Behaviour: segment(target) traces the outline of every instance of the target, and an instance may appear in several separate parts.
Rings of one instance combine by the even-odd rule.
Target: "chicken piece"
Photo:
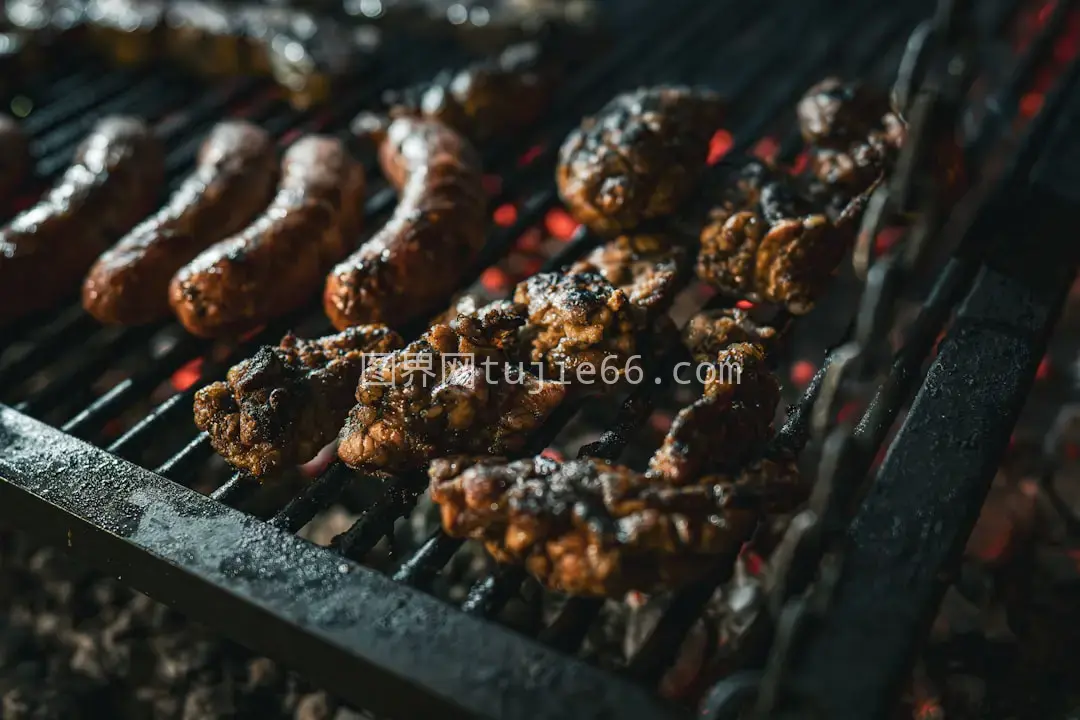
[[[569,273],[595,273],[601,275],[612,285],[626,295],[638,317],[637,322],[642,329],[655,317],[669,308],[686,277],[689,268],[691,255],[687,248],[688,243],[670,233],[633,233],[623,235],[600,246],[570,268]]]
[[[432,326],[422,338],[396,353],[380,358],[365,370],[356,390],[356,402],[341,432],[338,456],[350,467],[373,471],[396,472],[419,468],[433,458],[452,453],[512,453],[521,451],[532,434],[563,401],[567,390],[561,384],[536,377],[510,361],[502,346],[526,318],[509,310]]]
[[[773,424],[780,398],[780,387],[775,375],[767,369],[764,349],[757,344],[738,343],[720,352],[712,364],[713,371],[707,376],[704,395],[678,413],[660,448],[650,460],[650,475],[669,483],[687,483],[704,474],[738,468],[749,457],[753,456],[773,435]]]
[[[686,325],[683,331],[683,342],[696,362],[711,362],[723,351],[736,343],[751,343],[761,345],[768,352],[777,341],[780,334],[776,328],[757,324],[746,311],[735,308],[718,310],[704,311],[693,316]]]
[[[530,359],[552,377],[579,387],[591,386],[601,390],[608,388],[624,375],[630,363],[636,360],[638,327],[626,295],[597,273],[539,273],[520,283],[515,290],[514,300],[527,309],[528,321],[522,331],[522,340]]]
[[[723,104],[715,93],[682,87],[659,86],[619,95],[569,134],[561,148],[556,176],[560,194],[572,214],[596,233],[612,235],[631,230],[645,221],[671,214],[689,197],[706,167],[710,140],[720,125]]]
[[[792,461],[760,460],[732,475],[711,475],[683,485],[667,485],[627,468],[592,458],[560,463],[542,456],[510,463],[500,458],[452,457],[435,461],[429,470],[431,497],[440,505],[443,528],[450,536],[482,540],[498,562],[521,563],[547,588],[576,595],[619,597],[631,590],[649,592],[680,588],[724,562],[731,562],[765,513],[783,512],[805,499],[806,489]]]
[[[727,295],[756,302],[769,302],[783,306],[792,314],[801,315],[810,311],[832,277],[853,240],[873,186],[849,202],[835,218],[826,212],[814,210],[814,205],[797,191],[791,180],[752,162],[733,184],[737,191],[728,191],[710,212],[701,233],[701,246],[697,266],[697,276]]]
[[[352,404],[351,396],[365,367],[377,357],[402,347],[405,341],[386,326],[370,325],[350,328],[340,333],[312,340],[303,340],[288,334],[277,347],[264,346],[253,356],[230,369],[226,381],[211,384],[197,393],[194,401],[195,425],[208,433],[213,447],[229,463],[258,477],[264,477],[284,467],[307,462],[335,438]]]

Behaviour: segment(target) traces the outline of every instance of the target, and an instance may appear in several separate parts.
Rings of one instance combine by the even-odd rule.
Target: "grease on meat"
[[[178,271],[170,283],[169,297],[171,306],[183,324],[193,334],[209,337],[237,335],[256,329],[270,319],[300,307],[317,292],[328,268],[347,254],[355,242],[361,223],[365,182],[362,165],[352,157],[339,139],[313,134],[300,139],[285,152],[277,193],[263,214],[235,236],[211,246]]]
[[[201,147],[195,171],[184,181],[163,208],[141,223],[99,258],[88,274],[83,287],[83,307],[101,322],[123,324],[143,324],[161,319],[169,313],[168,291],[170,279],[182,266],[211,245],[243,229],[269,203],[277,173],[276,151],[270,136],[257,126],[241,121],[227,121],[216,126]]]
[[[78,147],[72,164],[36,205],[21,213],[0,230],[0,323],[48,308],[69,294],[74,294],[87,270],[98,256],[151,210],[158,199],[164,180],[162,149],[148,127],[137,118],[111,117],[98,122]]]
[[[671,214],[689,197],[706,167],[710,140],[719,127],[722,116],[722,102],[714,93],[682,87],[662,86],[642,89],[617,96],[567,137],[561,148],[556,176],[560,195],[575,218],[597,233],[611,235],[630,230],[648,220]]]
[[[564,386],[535,377],[509,361],[504,347],[525,318],[511,309],[507,312],[493,312],[445,325],[433,325],[421,339],[367,367],[356,389],[356,404],[350,412],[340,435],[338,455],[351,468],[393,472],[420,468],[433,458],[454,453],[487,453],[502,454],[520,452],[534,432],[565,399]]]
[[[475,149],[461,136],[438,121],[402,116],[385,126],[375,117],[374,135],[379,142],[379,160],[385,176],[400,193],[400,202],[388,222],[355,253],[338,264],[327,277],[324,292],[324,309],[336,328],[371,322],[401,323],[429,310],[452,294],[476,259],[484,243],[487,224],[485,192],[482,185],[480,164]]]
[[[681,588],[724,562],[730,562],[766,514],[787,511],[805,498],[805,487],[793,463],[787,460],[759,460],[731,474],[705,476],[682,484],[659,483],[649,476],[594,458],[561,463],[542,457],[509,463],[500,458],[450,457],[433,462],[429,472],[432,499],[440,505],[443,527],[450,536],[481,540],[498,562],[521,564],[547,588],[575,595],[620,597],[629,590],[649,592]]]
[[[361,326],[322,338],[304,340],[288,334],[278,346],[264,346],[252,357],[231,368],[225,381],[214,383],[196,393],[194,404],[195,426],[209,434],[213,448],[229,463],[258,477],[264,477],[282,468],[307,462],[335,438],[352,404],[351,396],[360,378],[369,354],[386,354],[403,346],[403,339],[385,326]]]

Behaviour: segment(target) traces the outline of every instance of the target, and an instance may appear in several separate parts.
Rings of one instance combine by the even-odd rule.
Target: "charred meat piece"
[[[564,400],[565,388],[557,383],[539,379],[512,363],[498,346],[506,335],[525,320],[520,315],[495,313],[486,321],[433,326],[422,338],[398,352],[379,358],[365,370],[356,391],[357,403],[350,412],[340,436],[338,455],[348,466],[369,471],[399,471],[418,469],[434,458],[455,453],[489,454],[511,454],[521,451],[532,434]]]
[[[797,106],[797,114],[802,135],[810,146],[808,172],[821,185],[816,190],[821,197],[842,205],[866,190],[892,166],[906,135],[906,127],[902,119],[890,109],[887,96],[857,82],[845,82],[837,78],[827,78],[807,91]],[[830,194],[840,196],[829,200]]]
[[[15,120],[0,114],[0,203],[6,201],[10,192],[20,184],[30,165],[29,148],[27,138]]]
[[[661,445],[650,461],[650,475],[666,482],[677,483],[687,482],[703,474],[737,468],[773,436],[773,423],[780,397],[779,383],[765,365],[765,353],[760,345],[741,343],[721,351],[713,362],[714,371],[708,376],[703,397],[680,411]]]
[[[261,66],[256,60],[262,40],[249,31],[243,21],[250,16],[242,10],[234,11],[225,5],[201,0],[170,0],[164,16],[165,32],[165,52],[173,60],[201,74],[212,76],[226,76],[249,72],[270,75],[269,63],[264,59]]]
[[[98,256],[153,208],[163,185],[163,157],[161,148],[148,127],[139,120],[125,116],[100,120],[76,151],[73,163],[36,205],[20,214],[0,230],[0,323],[48,308],[76,289],[90,266]]]
[[[625,294],[638,316],[638,325],[642,329],[660,313],[666,311],[686,278],[691,264],[691,254],[687,248],[690,244],[666,232],[651,233],[631,233],[607,242],[570,267],[569,273],[597,273]]]
[[[700,278],[729,296],[781,305],[796,316],[809,312],[831,279],[852,241],[873,186],[850,202],[834,219],[824,211],[817,211],[794,190],[789,179],[770,172],[761,177],[759,164],[751,164],[753,181],[747,181],[744,176],[736,182],[738,202],[726,196],[710,211],[702,231],[697,273]]]
[[[196,169],[180,186],[166,205],[154,215],[140,224],[98,259],[85,280],[82,295],[84,308],[103,323],[142,324],[161,319],[169,314],[168,292],[169,282],[177,270],[211,245],[243,229],[269,203],[277,173],[277,159],[274,145],[269,135],[255,125],[240,121],[226,121],[215,127],[199,152]]]
[[[755,322],[746,311],[735,308],[706,311],[694,315],[688,322],[683,331],[683,342],[696,362],[713,362],[721,352],[738,343],[749,343],[762,346],[768,354],[778,340],[780,334],[776,328],[762,325]]]
[[[573,216],[599,234],[612,235],[633,229],[644,221],[667,215],[675,211],[692,192],[706,166],[710,139],[719,127],[722,114],[722,103],[714,93],[682,87],[660,87],[641,89],[618,96],[571,133],[561,147],[556,177],[560,194]]]
[[[548,106],[557,71],[554,62],[544,56],[540,42],[528,42],[509,47],[496,57],[478,61],[455,73],[440,74],[432,82],[419,87],[383,94],[392,116],[420,116],[437,120],[476,143],[483,143],[497,136],[508,137],[532,124]]]
[[[629,364],[635,360],[639,328],[627,296],[598,273],[539,273],[520,283],[515,290],[514,301],[527,308],[528,322],[522,330],[522,339],[532,362],[542,366],[548,377],[579,386],[593,386],[602,391],[625,374]]]
[[[341,141],[333,137],[312,135],[300,139],[285,152],[277,193],[264,213],[238,234],[207,249],[178,271],[170,283],[169,299],[175,313],[191,333],[206,337],[242,334],[302,305],[315,293],[328,268],[349,252],[360,229],[365,182],[362,165],[351,156]]]
[[[802,136],[809,145],[825,148],[846,149],[854,143],[865,140],[871,131],[879,128],[883,116],[890,111],[888,97],[858,82],[846,82],[836,77],[829,77],[811,87],[799,101],[796,112]]]
[[[500,458],[452,457],[435,461],[429,470],[431,497],[440,505],[443,527],[450,536],[479,539],[499,562],[523,564],[546,588],[575,595],[620,597],[629,590],[649,592],[678,588],[701,577],[722,562],[731,562],[763,516],[788,510],[805,499],[805,487],[791,461],[760,460],[731,475],[710,475],[682,485],[665,484],[627,468],[592,458],[561,463],[542,457],[508,463]]]
[[[374,128],[382,170],[401,198],[389,221],[355,253],[336,266],[325,280],[324,309],[336,328],[371,322],[401,323],[431,309],[451,295],[479,254],[484,242],[487,220],[479,159],[474,149],[464,138],[438,121],[404,117]]]
[[[306,341],[288,334],[278,346],[264,346],[253,356],[230,369],[225,382],[218,382],[201,389],[194,398],[195,426],[209,434],[214,449],[229,463],[260,478],[287,466],[301,464],[312,458],[336,437],[353,402],[351,396],[370,357],[368,353],[385,354],[404,346],[403,339],[390,329],[377,325],[351,328],[338,334]]]

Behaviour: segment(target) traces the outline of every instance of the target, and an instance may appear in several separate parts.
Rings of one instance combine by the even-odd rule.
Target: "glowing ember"
[[[1047,22],[1054,10],[1057,4],[1056,0],[1052,0],[1044,4],[1038,11],[1036,17],[1036,22],[1038,26],[1042,26]]]
[[[710,142],[708,161],[709,164],[715,164],[721,160],[730,150],[733,144],[733,138],[730,132],[724,129],[720,129],[715,133]]]
[[[1049,356],[1045,356],[1039,363],[1036,373],[1036,380],[1045,380],[1050,377],[1052,369],[1051,360]]]
[[[757,142],[752,151],[752,154],[762,160],[770,162],[774,159],[779,149],[779,143],[775,138],[767,136]]]
[[[285,134],[279,141],[279,145],[284,147],[290,145],[301,136],[303,130],[296,128]]]
[[[565,459],[562,453],[553,448],[549,447],[543,450],[540,454],[542,456],[558,462],[561,462]]]
[[[493,215],[494,222],[499,225],[505,227],[511,226],[516,222],[518,215],[516,207],[510,203],[499,206],[495,211]]]
[[[254,329],[249,332],[244,334],[239,338],[241,342],[245,342],[252,339],[258,335],[264,330],[266,326],[262,325]]]
[[[1020,103],[1020,110],[1022,115],[1029,118],[1035,116],[1039,112],[1042,107],[1044,99],[1042,94],[1033,92],[1024,95]]]
[[[892,227],[883,229],[879,234],[875,242],[875,252],[879,255],[883,255],[897,243],[903,235],[904,231],[901,227]]]
[[[497,195],[501,192],[503,183],[502,178],[497,175],[488,174],[483,176],[481,181],[483,188],[488,195]]]
[[[516,249],[525,252],[534,252],[540,249],[543,239],[542,233],[540,229],[535,227],[528,230],[516,241],[515,245]]]
[[[174,373],[171,378],[171,383],[174,389],[178,392],[183,392],[189,388],[197,382],[201,374],[201,370],[203,362],[202,358],[196,358],[183,366]]]
[[[854,402],[850,402],[841,407],[837,414],[837,422],[842,424],[855,418],[859,408],[857,403]]]
[[[809,163],[809,156],[807,152],[803,150],[796,158],[791,168],[791,173],[795,175],[803,173],[806,169]]]
[[[745,544],[740,552],[740,556],[748,573],[753,576],[759,575],[763,572],[765,564],[761,557]]]
[[[790,373],[792,383],[800,388],[804,387],[810,383],[817,371],[814,364],[805,360],[801,360],[793,363]]]
[[[490,267],[483,271],[480,277],[480,281],[484,288],[490,292],[495,293],[505,292],[510,287],[510,281],[507,275],[502,269],[495,267]]]
[[[579,229],[580,224],[575,220],[562,208],[553,208],[546,213],[545,221],[545,225],[548,231],[555,237],[564,240],[568,240],[572,238]]]
[[[755,304],[747,300],[740,300],[735,303],[737,308],[744,310],[752,310]]]
[[[544,145],[536,145],[529,149],[520,157],[518,162],[519,166],[524,167],[529,165],[538,159],[544,150]]]
[[[655,413],[650,419],[650,426],[658,433],[666,433],[670,429],[672,422],[672,417],[666,413]]]

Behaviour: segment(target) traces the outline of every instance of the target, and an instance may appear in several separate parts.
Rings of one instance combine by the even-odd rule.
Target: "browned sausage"
[[[311,135],[298,140],[285,154],[278,192],[264,213],[240,233],[209,248],[177,272],[170,285],[169,301],[183,325],[193,334],[210,337],[244,333],[303,304],[317,289],[327,269],[348,253],[360,228],[365,183],[362,165],[351,156],[341,141],[331,137]]]
[[[29,155],[27,139],[18,124],[12,119],[6,116],[0,116],[0,202],[4,201],[11,190],[19,185],[29,165]]]
[[[101,322],[132,325],[152,322],[169,315],[168,288],[172,276],[185,264],[211,245],[243,229],[270,201],[277,172],[277,158],[274,145],[269,135],[255,125],[240,121],[227,121],[216,126],[201,148],[195,169],[160,211],[140,224],[98,259],[84,282],[82,298],[84,308]]]
[[[485,240],[486,214],[479,159],[473,147],[461,136],[438,121],[406,117],[394,120],[382,131],[378,131],[380,164],[387,179],[400,193],[399,205],[385,226],[349,258],[335,267],[326,280],[323,308],[338,330],[357,324],[384,323],[392,325],[419,315],[450,295],[477,256]]]
[[[49,307],[77,288],[80,281],[97,256],[149,212],[157,201],[163,182],[163,158],[161,148],[147,126],[138,119],[116,116],[99,122],[77,150],[74,162],[38,204],[19,215],[0,231],[0,323]]]

